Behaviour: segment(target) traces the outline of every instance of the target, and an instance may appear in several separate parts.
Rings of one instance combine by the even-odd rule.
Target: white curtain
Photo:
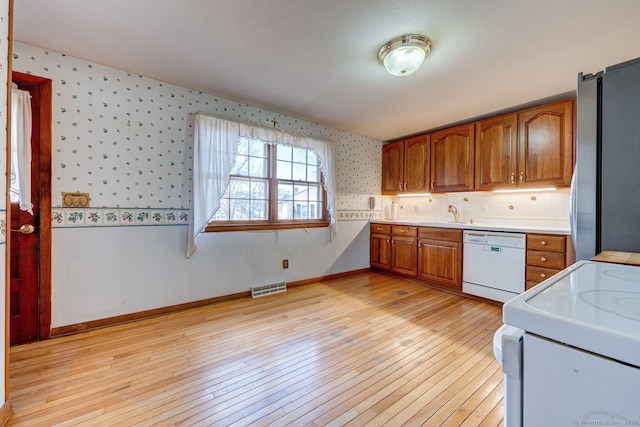
[[[18,202],[21,210],[26,211],[33,215],[33,205],[31,199],[31,139],[32,127],[31,104],[31,95],[26,91],[20,90],[13,82],[11,98],[11,202]]]
[[[333,146],[328,142],[312,138],[289,134],[277,129],[253,124],[230,121],[199,113],[195,118],[192,190],[191,198],[187,253],[188,258],[196,251],[195,239],[205,228],[219,207],[221,198],[229,183],[229,173],[234,161],[234,156],[240,137],[254,138],[270,144],[281,144],[310,149],[318,156],[327,196],[327,206],[331,236],[333,238],[336,233],[335,204],[335,177],[333,159]]]

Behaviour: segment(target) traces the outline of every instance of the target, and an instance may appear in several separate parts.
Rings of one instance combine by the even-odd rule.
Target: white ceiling
[[[202,0],[116,0],[98,1],[76,0],[14,0],[14,40],[36,46],[317,123],[382,140],[403,136],[575,91],[578,72],[597,72],[608,66],[640,56],[640,0]],[[405,33],[421,33],[433,40],[432,52],[421,69],[409,77],[393,77],[377,61],[377,50],[385,41]]]

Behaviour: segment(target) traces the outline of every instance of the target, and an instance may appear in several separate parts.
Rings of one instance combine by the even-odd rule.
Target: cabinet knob
[[[542,278],[546,278],[546,274],[545,273],[541,273],[540,276]]]
[[[541,262],[546,262],[547,261],[546,257],[542,257],[540,258]]]
[[[543,240],[542,240],[540,244],[543,246],[546,246],[547,244],[547,242]]]

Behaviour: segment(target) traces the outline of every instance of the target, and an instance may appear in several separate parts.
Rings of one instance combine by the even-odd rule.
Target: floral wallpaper
[[[329,140],[335,144],[337,189],[338,193],[336,204],[338,220],[367,219],[381,216],[380,202],[375,209],[369,209],[368,198],[380,194],[381,142],[221,98],[193,90],[16,42],[13,47],[13,70],[49,78],[53,83],[52,211],[54,227],[114,225],[167,225],[188,223],[193,139],[192,126],[194,115],[200,111],[235,120],[245,120],[268,125],[275,119],[282,130]],[[62,208],[62,192],[90,192],[90,208]]]

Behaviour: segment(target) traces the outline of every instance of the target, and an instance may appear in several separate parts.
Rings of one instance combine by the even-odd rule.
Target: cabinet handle
[[[395,243],[393,238],[391,236],[390,238],[390,242],[391,246],[394,246]]]
[[[520,183],[524,183],[524,172],[520,172]]]
[[[542,278],[546,278],[546,274],[545,273],[541,273],[540,276]]]
[[[422,246],[422,244],[420,240],[418,243],[418,248],[421,248]]]
[[[513,184],[515,183],[515,173],[511,173],[510,179],[510,183]]]
[[[377,227],[376,230],[381,231],[383,231],[383,228],[381,227]]]
[[[547,244],[547,242],[543,240],[540,242],[541,246],[546,246]]]
[[[406,229],[399,230],[403,233],[407,233],[409,231],[407,229]]]
[[[546,262],[547,261],[546,257],[542,257],[540,258],[541,262]]]
[[[387,240],[387,244],[390,245],[391,245],[391,237],[389,237],[385,240]]]
[[[431,188],[433,191],[434,187],[434,180],[432,180],[431,183]]]
[[[403,184],[401,183],[399,183],[399,189],[401,192],[403,188]]]

